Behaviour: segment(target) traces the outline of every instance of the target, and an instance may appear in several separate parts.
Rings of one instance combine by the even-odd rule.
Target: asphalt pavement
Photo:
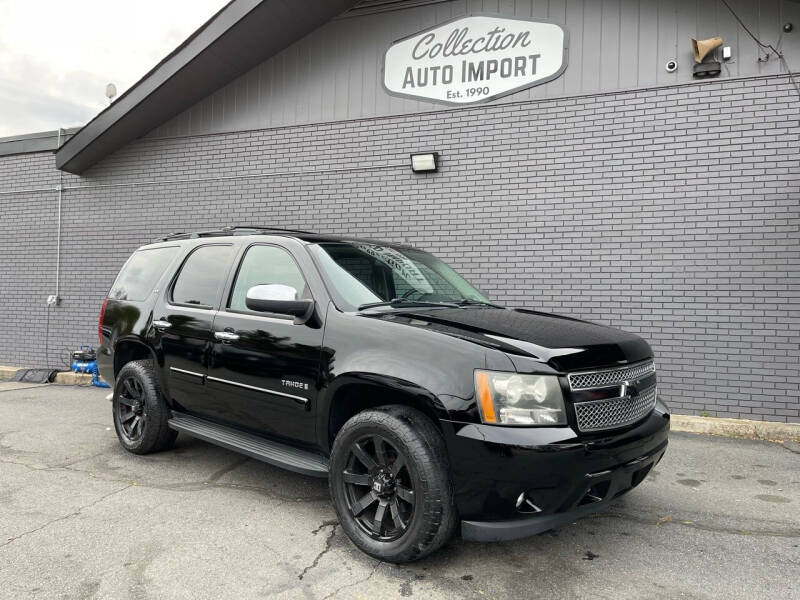
[[[360,553],[343,534],[329,500],[326,482],[290,473],[181,435],[172,451],[144,457],[127,454],[116,441],[106,389],[0,383],[0,598],[132,598],[233,598],[322,599],[461,598],[501,599],[642,598],[800,598],[800,456],[777,444],[673,433],[667,455],[641,486],[601,513],[537,537],[501,544],[477,544],[457,540],[424,561],[402,566],[381,563]]]

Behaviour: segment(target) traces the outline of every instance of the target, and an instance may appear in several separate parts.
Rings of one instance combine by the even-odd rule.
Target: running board
[[[173,411],[173,416],[168,422],[170,428],[188,435],[243,454],[264,462],[302,474],[323,478],[328,476],[329,466],[328,460],[323,456],[243,432],[202,419]]]

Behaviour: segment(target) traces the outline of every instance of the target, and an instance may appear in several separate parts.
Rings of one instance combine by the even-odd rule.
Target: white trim
[[[170,367],[170,371],[181,373],[201,378],[205,376],[204,374],[191,371],[173,367]]]
[[[214,381],[252,390],[285,397],[291,398],[304,404],[308,403],[308,399],[304,397],[259,387],[245,384],[229,380],[208,376],[205,378],[209,381]]]

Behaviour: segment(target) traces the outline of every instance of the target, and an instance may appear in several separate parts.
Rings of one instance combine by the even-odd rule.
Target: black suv
[[[113,420],[122,446],[142,455],[171,447],[178,431],[303,474],[329,478],[330,493],[344,531],[362,551],[385,561],[404,562],[425,556],[445,543],[459,526],[465,540],[507,540],[535,534],[576,519],[637,486],[666,451],[669,411],[657,398],[655,366],[650,346],[636,335],[567,317],[497,306],[434,255],[403,245],[260,227],[232,227],[216,231],[172,235],[137,250],[124,265],[103,304],[99,323],[101,375],[113,385]]]

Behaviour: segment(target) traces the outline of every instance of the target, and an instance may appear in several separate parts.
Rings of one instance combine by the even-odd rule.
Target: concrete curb
[[[20,367],[4,366],[0,365],[0,379],[9,379],[14,376],[16,372],[20,369]]]
[[[53,383],[65,385],[74,385],[87,386],[92,384],[92,375],[84,373],[64,372],[58,372]]]
[[[56,373],[53,383],[64,385],[73,385],[86,386],[91,385],[93,375],[84,373],[76,373],[68,371]],[[17,371],[25,367],[0,366],[0,379],[9,379],[13,377]]]
[[[671,414],[671,429],[675,431],[740,438],[774,441],[795,441],[800,442],[800,424],[725,418],[703,417]]]

